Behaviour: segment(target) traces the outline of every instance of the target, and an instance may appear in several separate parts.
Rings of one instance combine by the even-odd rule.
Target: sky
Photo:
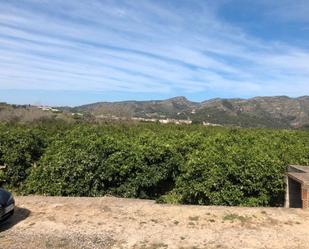
[[[293,97],[309,95],[309,0],[303,0],[65,0],[0,0],[0,101],[19,104],[68,105],[72,106],[101,101],[165,99],[176,96],[185,96],[192,101],[201,101],[218,97],[225,98],[285,95]]]

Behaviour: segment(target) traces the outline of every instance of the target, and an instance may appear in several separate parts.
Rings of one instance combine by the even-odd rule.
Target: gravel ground
[[[253,208],[231,207],[166,205],[155,204],[153,201],[104,197],[97,198],[28,196],[26,197],[16,197],[17,208],[14,215],[7,222],[0,225],[0,249],[64,248],[81,248],[86,249],[90,248],[151,249],[163,248],[180,249],[212,249],[216,248],[227,249],[251,248],[255,249],[260,248],[309,249],[309,211],[298,209],[270,208]]]

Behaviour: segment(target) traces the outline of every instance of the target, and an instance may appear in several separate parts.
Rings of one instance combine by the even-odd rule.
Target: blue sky
[[[181,95],[195,101],[199,101],[216,97],[244,97],[281,95],[300,96],[309,94],[309,0],[152,0],[79,0],[0,0],[0,102],[60,105],[76,105],[100,101],[162,99]]]

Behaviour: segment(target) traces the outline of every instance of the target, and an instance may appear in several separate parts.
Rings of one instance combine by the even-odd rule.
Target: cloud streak
[[[219,10],[227,1],[219,1],[214,5],[213,1],[131,1],[127,0],[117,1],[102,0],[80,1],[67,0],[41,1],[31,0],[13,1],[0,1],[0,90],[11,89],[98,91],[149,93],[165,94],[190,96],[193,100],[199,94],[204,92],[207,97],[226,95],[244,97],[258,95],[277,95],[284,94],[292,96],[309,94],[309,52],[305,46],[297,46],[281,41],[269,41],[250,35],[245,29],[227,22],[218,15]],[[276,15],[280,16],[281,8],[276,8]]]

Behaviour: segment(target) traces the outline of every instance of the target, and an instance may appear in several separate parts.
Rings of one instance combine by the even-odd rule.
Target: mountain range
[[[101,102],[75,107],[70,110],[74,112],[84,112],[89,113],[97,117],[105,117],[112,116],[129,118],[136,117],[148,119],[173,119],[192,120],[193,123],[202,123],[247,127],[291,128],[299,128],[309,125],[309,96],[305,96],[294,98],[285,96],[263,97],[257,97],[246,99],[237,98],[233,99],[226,99],[218,98],[200,102],[193,102],[184,97],[180,96],[164,100],[136,101],[108,102]]]
[[[9,122],[31,122],[39,120],[48,120],[53,119],[64,120],[69,122],[82,119],[88,122],[114,119],[155,121],[170,120],[174,121],[183,120],[201,124],[246,127],[287,128],[309,128],[309,96],[305,96],[294,98],[284,96],[262,97],[257,97],[246,99],[237,98],[229,99],[217,98],[200,102],[193,102],[184,97],[180,96],[164,100],[134,101],[108,102],[101,102],[74,107],[57,107],[57,109],[33,106],[29,105],[11,105],[4,103],[0,103],[0,121]]]

